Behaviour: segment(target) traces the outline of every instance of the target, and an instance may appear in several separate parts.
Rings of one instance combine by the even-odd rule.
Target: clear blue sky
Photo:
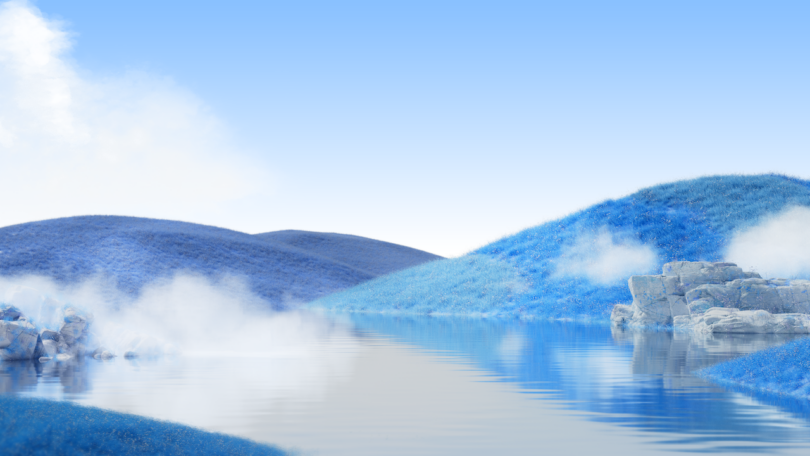
[[[76,206],[75,210],[183,219],[251,232],[294,229],[351,233],[404,244],[444,255],[457,255],[502,236],[649,185],[708,174],[780,172],[810,179],[810,2],[800,1],[368,1],[84,1],[38,0],[25,7],[40,10],[50,27],[69,32],[71,47],[61,54],[77,78],[97,84],[144,75],[162,86],[128,95],[131,100],[155,90],[182,93],[222,125],[221,154],[213,163],[236,160],[258,174],[236,179],[263,181],[221,202],[211,212],[180,199],[173,207],[170,193],[151,204],[135,195],[98,205]],[[35,217],[68,215],[39,195],[26,207],[46,208],[1,220],[5,224]],[[180,158],[166,168],[182,166]]]

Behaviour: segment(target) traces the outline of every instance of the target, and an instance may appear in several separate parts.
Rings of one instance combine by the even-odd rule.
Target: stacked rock
[[[5,305],[0,305],[0,360],[29,359],[33,358],[35,354],[38,342],[38,336],[35,326],[29,322],[20,311],[16,307]]]
[[[662,275],[633,276],[628,280],[633,302],[630,306],[618,304],[614,307],[611,319],[614,324],[641,326],[670,325],[711,332],[806,332],[810,325],[810,318],[806,314],[810,313],[810,280],[762,279],[757,273],[745,272],[734,263],[682,262],[665,263]]]
[[[109,358],[113,355],[100,348],[88,354],[87,344],[90,335],[89,328],[93,320],[92,314],[82,314],[74,308],[67,308],[64,312],[64,321],[59,331],[44,329],[38,332],[35,328],[15,306],[1,305],[0,310],[0,359],[8,360],[38,359],[45,361],[55,358],[59,360],[65,360],[80,357],[91,353],[94,357]]]

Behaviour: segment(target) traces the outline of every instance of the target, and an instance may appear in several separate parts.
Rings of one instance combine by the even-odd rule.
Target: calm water
[[[248,355],[208,352],[155,360],[87,360],[78,364],[0,363],[0,390],[5,393],[64,400],[173,421],[302,450],[308,454],[340,455],[483,454],[645,454],[669,452],[696,452],[810,454],[810,401],[760,397],[718,388],[689,374],[694,370],[790,340],[787,336],[691,337],[683,333],[618,331],[605,326],[558,322],[529,322],[456,318],[366,316],[360,315],[329,317],[309,315],[296,321],[302,330],[289,332],[272,347],[251,347]]]

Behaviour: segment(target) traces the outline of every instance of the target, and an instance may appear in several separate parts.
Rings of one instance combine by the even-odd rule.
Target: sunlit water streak
[[[789,336],[694,336],[664,332],[639,332],[615,330],[605,326],[558,322],[522,322],[517,320],[335,315],[316,332],[281,347],[251,347],[249,358],[211,352],[152,360],[115,359],[105,362],[89,359],[75,366],[21,362],[0,364],[0,388],[5,393],[49,398],[169,420],[319,454],[355,455],[442,454],[655,454],[663,451],[806,454],[810,447],[810,406],[806,401],[733,392],[712,385],[690,374],[694,370],[789,340]]]

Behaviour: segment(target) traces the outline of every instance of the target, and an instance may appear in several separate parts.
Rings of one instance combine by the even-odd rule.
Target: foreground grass
[[[697,375],[712,381],[723,386],[745,389],[751,391],[790,396],[805,400],[810,399],[810,339],[805,338],[726,362],[698,371]]]
[[[0,395],[0,453],[7,455],[243,455],[259,455],[280,456],[289,454],[277,448],[222,434],[208,432],[182,425],[67,403]]]

